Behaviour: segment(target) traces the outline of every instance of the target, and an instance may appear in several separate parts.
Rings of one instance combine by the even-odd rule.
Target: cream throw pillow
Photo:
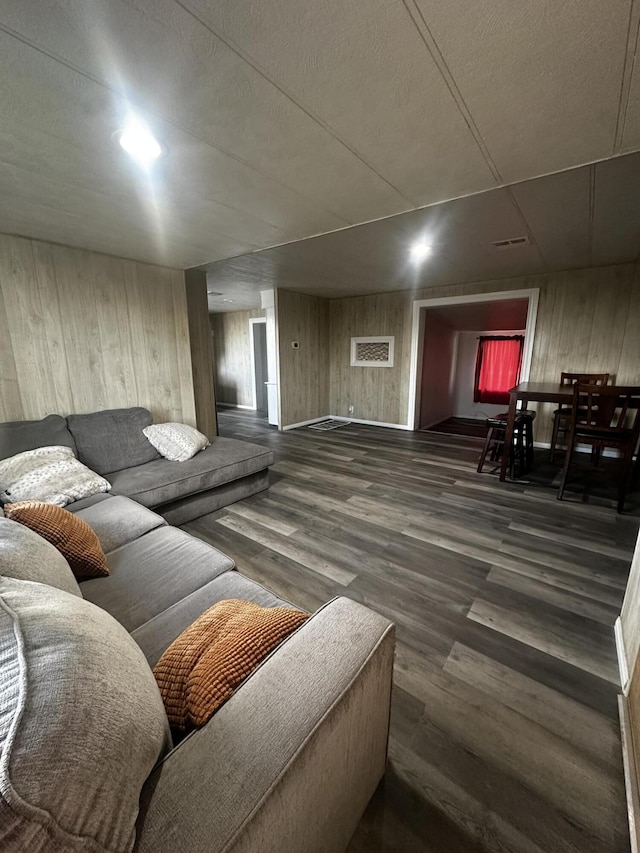
[[[152,445],[162,456],[171,461],[185,461],[192,457],[210,444],[206,436],[193,427],[185,424],[169,422],[161,424],[154,424],[143,429],[144,434]]]
[[[64,507],[69,503],[98,493],[110,491],[111,486],[108,481],[88,468],[77,460],[69,446],[49,446],[23,452],[0,461],[0,502],[5,503],[13,503],[25,500],[36,500]]]
[[[107,612],[87,601],[47,585],[0,577],[0,658],[3,662],[3,684],[0,720],[0,815],[0,848],[4,851],[99,853],[127,853],[133,849],[141,789],[156,763],[171,746],[168,723],[159,691],[145,656],[126,630]]]

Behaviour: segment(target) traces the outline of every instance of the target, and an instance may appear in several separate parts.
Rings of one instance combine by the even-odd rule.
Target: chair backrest
[[[561,376],[560,385],[570,385],[578,382],[586,384],[597,385],[607,385],[609,378],[609,373],[583,373],[561,372]]]
[[[574,386],[574,418],[579,419],[581,431],[585,427],[614,429],[630,431],[636,434],[640,433],[640,386],[599,385],[577,382]],[[627,423],[628,415],[631,420],[631,424]]]

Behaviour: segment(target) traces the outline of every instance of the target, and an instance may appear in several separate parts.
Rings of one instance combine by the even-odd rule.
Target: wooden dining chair
[[[555,456],[557,443],[561,432],[564,435],[568,434],[572,408],[562,403],[559,408],[554,411],[554,417],[550,451],[549,461],[553,463]],[[607,385],[609,378],[609,373],[583,373],[561,372],[560,385],[574,385],[578,382],[596,385]]]
[[[611,448],[620,452],[617,512],[622,512],[626,493],[633,474],[633,456],[637,453],[640,436],[640,386],[625,386],[585,384],[579,382],[574,385],[574,391],[566,455],[557,499],[563,497],[568,474],[577,444],[590,445],[594,451],[592,458],[598,466],[600,459],[600,452],[606,448]]]

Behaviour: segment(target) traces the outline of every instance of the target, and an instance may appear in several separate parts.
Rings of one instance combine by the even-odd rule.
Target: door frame
[[[254,328],[255,324],[266,324],[267,320],[266,317],[249,318],[249,333],[250,353],[251,375],[252,399],[252,408],[257,411],[257,399],[256,376],[255,354],[254,337]]]
[[[469,304],[527,298],[528,305],[521,375],[521,382],[528,381],[530,373],[540,290],[539,288],[524,289],[415,300],[413,302],[410,373],[408,411],[407,424],[409,429],[416,430],[418,426],[421,397],[421,390],[418,386],[421,372],[424,344],[424,318],[426,309],[445,306]]]

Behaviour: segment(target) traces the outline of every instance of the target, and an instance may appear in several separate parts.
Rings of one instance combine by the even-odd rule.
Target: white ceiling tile
[[[598,265],[627,262],[636,260],[640,252],[640,155],[635,154],[596,164],[594,217],[593,232],[593,264]]]
[[[589,244],[590,218],[590,184],[591,166],[528,181],[514,185],[511,190],[529,226],[545,260],[551,269],[565,269],[589,266],[590,261]]]
[[[629,19],[630,0],[521,0],[497,3],[493,0],[463,0],[455,4],[431,0],[416,1],[500,173],[507,182],[556,171],[612,155]]]
[[[73,243],[105,250],[113,244],[106,225],[124,214],[126,225],[140,234],[140,250],[147,260],[148,245],[168,245],[166,235],[186,234],[180,255],[156,256],[153,261],[186,266],[342,226],[345,221],[306,200],[302,196],[255,172],[169,123],[158,121],[152,127],[170,152],[168,156],[158,162],[150,182],[110,139],[122,110],[121,100],[107,89],[0,32],[0,72],[5,83],[0,93],[0,142],[0,193],[5,199],[17,194],[27,224],[29,208],[43,227],[43,210],[65,209],[79,221]],[[0,231],[15,228],[17,199],[12,205],[3,205],[0,214]],[[61,232],[58,217],[52,215],[49,230],[37,235],[54,241],[69,240]],[[129,232],[126,246],[136,254]],[[187,248],[202,244],[196,255]]]
[[[227,38],[299,102],[329,126],[417,206],[490,187],[496,183],[445,82],[403,4],[377,0],[362,4],[350,4],[337,0],[301,4],[298,0],[263,0],[247,13],[247,5],[233,0],[222,0],[213,4],[204,0],[187,0],[199,16]]]
[[[622,139],[622,148],[625,152],[638,150],[640,147],[640,62],[635,62],[633,75],[629,92],[628,104],[625,117],[624,126],[624,133]]]
[[[350,223],[407,209],[411,204],[328,132],[181,7],[169,0],[139,0],[135,8],[118,0],[105,0],[98,8],[81,0],[61,0],[38,6],[37,16],[29,1],[14,8],[13,28],[37,42],[53,45],[55,53],[150,112],[176,124],[214,146]]]

